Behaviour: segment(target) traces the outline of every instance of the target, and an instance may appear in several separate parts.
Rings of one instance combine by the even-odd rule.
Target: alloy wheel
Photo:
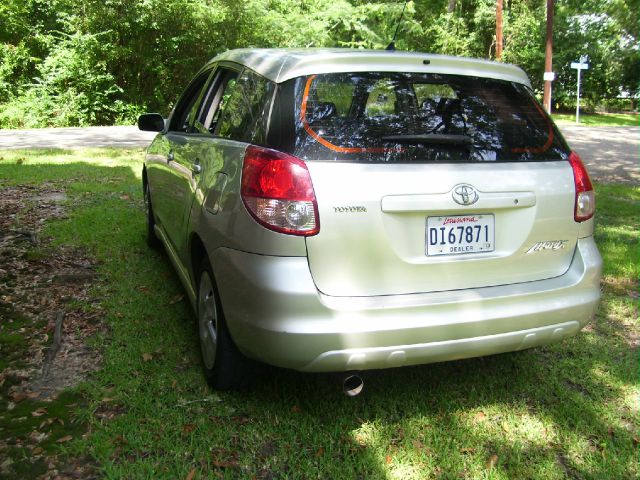
[[[204,271],[201,276],[199,285],[198,306],[198,317],[200,342],[203,359],[205,367],[210,370],[214,368],[218,343],[217,328],[218,318],[216,301],[213,284],[210,276],[208,272]]]

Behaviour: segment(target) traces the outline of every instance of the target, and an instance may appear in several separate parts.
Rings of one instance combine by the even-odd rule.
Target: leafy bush
[[[12,127],[83,126],[109,123],[126,108],[121,102],[117,102],[117,95],[123,91],[115,82],[113,75],[108,72],[107,64],[99,59],[104,53],[104,44],[100,40],[101,34],[83,34],[77,33],[72,35],[59,34],[59,38],[52,38],[53,46],[48,56],[37,68],[38,76],[33,83],[26,85],[18,94],[13,97],[11,102],[0,107],[0,125]]]
[[[12,95],[16,93],[20,84],[22,75],[28,70],[31,59],[29,49],[25,44],[21,42],[16,46],[9,44],[0,43],[0,102],[8,100]]]

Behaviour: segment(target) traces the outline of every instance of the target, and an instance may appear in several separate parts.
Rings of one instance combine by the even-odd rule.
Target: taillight
[[[259,223],[267,228],[280,233],[307,236],[316,235],[319,231],[319,217],[316,199],[310,175],[305,163],[297,157],[273,150],[255,146],[249,146],[246,151],[242,170],[241,195],[246,208]]]
[[[577,153],[571,152],[569,160],[573,170],[575,189],[575,197],[574,220],[577,222],[582,222],[588,220],[594,215],[595,209],[595,193],[586,169]]]

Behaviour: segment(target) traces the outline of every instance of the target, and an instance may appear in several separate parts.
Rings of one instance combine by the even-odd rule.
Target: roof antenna
[[[401,14],[397,22],[397,23],[393,38],[389,45],[387,46],[385,50],[390,51],[394,51],[396,50],[395,46],[395,42],[397,34],[403,18],[404,13],[408,0],[405,0]]]

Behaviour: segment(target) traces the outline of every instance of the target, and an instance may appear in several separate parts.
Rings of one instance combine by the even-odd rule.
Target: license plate
[[[495,235],[494,226],[495,222],[493,214],[476,215],[439,216],[427,217],[426,236],[426,256],[453,255],[490,252],[494,250],[494,241]]]

